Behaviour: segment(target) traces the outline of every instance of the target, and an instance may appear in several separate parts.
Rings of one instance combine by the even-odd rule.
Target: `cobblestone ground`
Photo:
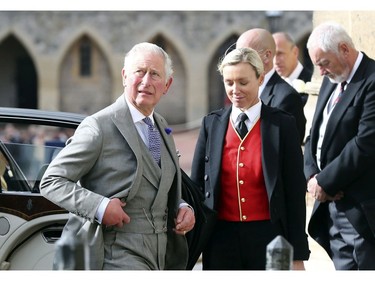
[[[180,160],[180,165],[182,169],[190,175],[191,165],[192,160],[197,138],[198,137],[199,129],[187,131],[184,132],[174,133],[175,143],[176,141],[176,146],[179,151],[181,155]],[[309,243],[311,252],[310,259],[305,262],[305,267],[307,271],[334,271],[334,267],[331,261],[326,253],[313,239],[309,238]],[[311,213],[313,203],[313,199],[307,194],[306,198],[307,208],[307,222],[309,218]],[[193,270],[201,270],[201,265],[199,261]]]

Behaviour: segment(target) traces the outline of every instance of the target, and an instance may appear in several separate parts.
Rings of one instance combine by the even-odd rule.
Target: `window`
[[[40,180],[47,166],[52,160],[61,150],[65,145],[66,140],[73,134],[74,129],[30,124],[0,123],[0,174],[1,192],[12,191],[27,191],[38,192]]]
[[[80,69],[80,75],[84,77],[88,77],[91,76],[92,68],[92,46],[90,41],[88,37],[84,37],[81,41],[79,45],[79,49]]]

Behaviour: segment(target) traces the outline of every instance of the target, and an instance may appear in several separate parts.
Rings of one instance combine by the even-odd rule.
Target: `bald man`
[[[263,84],[260,86],[259,91],[260,98],[264,104],[281,109],[291,114],[295,117],[297,127],[299,134],[301,144],[303,144],[305,134],[306,120],[303,109],[303,102],[300,94],[277,73],[274,68],[273,62],[276,51],[276,45],[273,36],[267,29],[255,28],[247,31],[240,35],[236,43],[236,48],[249,47],[257,51],[261,58],[264,66],[265,78]]]

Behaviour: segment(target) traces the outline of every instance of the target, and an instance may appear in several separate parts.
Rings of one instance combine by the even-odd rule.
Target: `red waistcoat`
[[[229,221],[245,221],[266,220],[270,219],[268,199],[264,179],[262,167],[262,149],[261,145],[260,118],[242,142],[236,131],[230,121],[224,143],[222,155],[221,176],[221,187],[219,201],[219,210],[218,215],[219,219]]]

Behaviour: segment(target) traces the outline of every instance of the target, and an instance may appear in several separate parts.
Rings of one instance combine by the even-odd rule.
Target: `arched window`
[[[87,77],[91,76],[92,70],[92,47],[89,38],[85,37],[81,40],[79,48],[80,62],[80,75],[83,76]]]

